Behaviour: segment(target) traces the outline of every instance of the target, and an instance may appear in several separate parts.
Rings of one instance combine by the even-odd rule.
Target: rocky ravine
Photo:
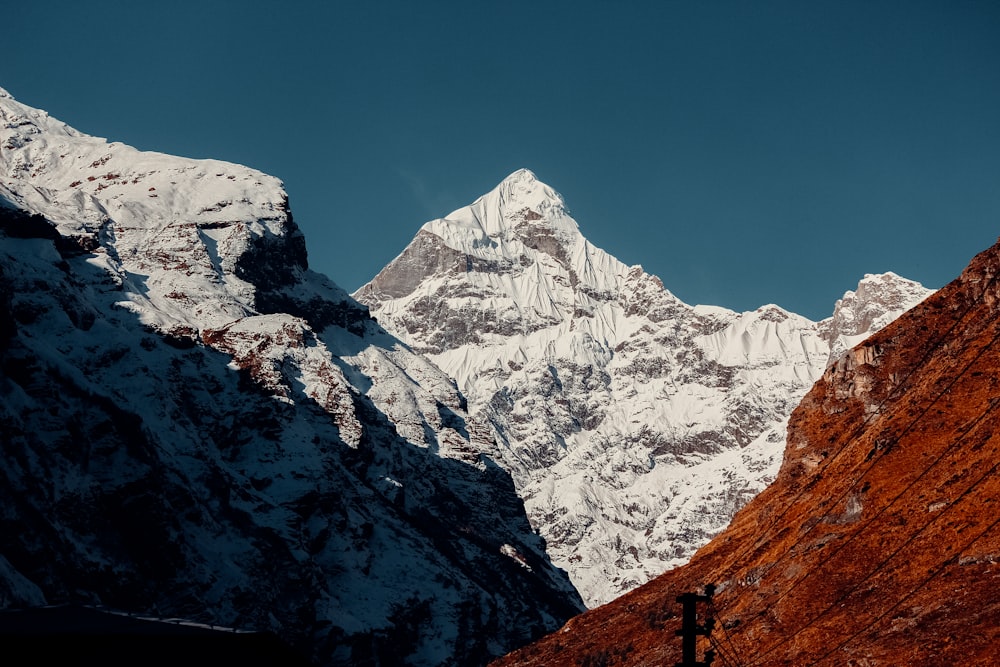
[[[1000,645],[1000,602],[995,593],[1000,571],[1000,474],[1000,418],[996,369],[1000,364],[1000,243],[977,256],[961,276],[831,365],[791,416],[783,463],[776,481],[738,513],[730,526],[684,565],[607,605],[573,619],[561,630],[499,662],[504,665],[670,665],[680,660],[678,595],[715,582],[716,623],[712,641],[721,664],[763,665],[847,665],[875,667],[961,665],[995,666]],[[702,640],[697,659],[709,646]]]
[[[891,273],[867,276],[837,304],[832,318],[817,323],[770,304],[747,313],[684,304],[639,266],[627,266],[585,240],[556,192],[522,169],[471,205],[424,225],[408,247],[356,295],[384,326],[457,380],[476,422],[489,423],[499,447],[494,456],[512,474],[532,523],[546,540],[554,562],[567,570],[589,606],[604,603],[688,559],[694,551],[728,524],[734,513],[773,479],[779,465],[788,415],[833,358],[925,297],[931,291]]]
[[[63,602],[83,602],[228,626],[275,631],[322,664],[479,664],[560,625],[583,605],[564,573],[551,565],[507,474],[484,454],[495,450],[488,429],[475,427],[452,380],[379,328],[364,308],[307,266],[305,247],[278,180],[242,166],[145,152],[83,134],[0,91],[0,496],[0,604],[5,608]]]

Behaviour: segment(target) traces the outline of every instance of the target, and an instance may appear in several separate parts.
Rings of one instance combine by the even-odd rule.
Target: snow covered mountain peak
[[[516,216],[526,209],[535,211],[536,215],[527,215],[528,222],[541,219],[549,212],[565,213],[565,204],[561,195],[552,188],[539,180],[532,171],[523,168],[514,172],[500,182],[494,190],[478,200],[471,206],[476,207],[481,201],[483,210],[498,208],[503,215],[513,217],[516,222]]]
[[[513,361],[502,349],[519,356],[509,345],[512,336],[529,336],[546,328],[544,347],[552,336],[587,334],[604,345],[615,325],[611,313],[625,283],[655,280],[638,270],[633,270],[588,242],[566,210],[561,196],[527,170],[519,170],[470,205],[425,224],[405,250],[356,294],[361,301],[380,310],[380,318],[411,330],[407,339],[420,352],[439,353],[473,343],[481,347],[495,347],[503,362]],[[649,292],[670,301],[660,286]],[[468,315],[475,312],[477,321],[470,321]]]
[[[304,241],[291,216],[281,181],[251,168],[216,160],[197,160],[144,151],[79,132],[41,111],[5,97],[0,101],[0,193],[20,208],[37,212],[53,223],[61,236],[74,241],[81,249],[97,251],[94,261],[121,280],[130,298],[123,302],[149,325],[175,333],[196,332],[268,309],[268,294],[282,284],[291,284],[307,267]]]
[[[475,252],[483,256],[516,254],[519,249],[516,242],[531,244],[531,239],[541,234],[559,239],[560,245],[569,245],[580,236],[576,224],[566,213],[563,199],[557,192],[537,179],[530,170],[520,169],[503,180],[500,184],[468,206],[460,208],[443,218],[426,223],[422,229],[439,237],[450,247],[457,250]]]
[[[558,193],[521,169],[472,204],[423,226],[404,251],[355,295],[387,329],[427,356],[456,381],[478,422],[489,424],[499,446],[494,458],[512,473],[534,526],[544,537],[554,561],[567,569],[588,605],[603,603],[681,562],[726,525],[735,511],[772,479],[780,462],[786,420],[797,401],[822,374],[831,355],[831,343],[846,341],[841,326],[886,323],[928,292],[901,290],[897,298],[876,299],[883,284],[863,282],[861,301],[873,304],[870,314],[848,320],[847,313],[819,324],[772,304],[741,314],[721,307],[685,305],[639,266],[628,266],[586,241]]]

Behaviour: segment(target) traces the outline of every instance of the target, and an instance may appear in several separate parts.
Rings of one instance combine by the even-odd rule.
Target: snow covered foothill
[[[456,379],[474,421],[489,424],[498,447],[494,457],[511,473],[534,526],[544,538],[555,562],[567,570],[589,606],[601,604],[679,564],[726,526],[734,513],[773,479],[782,458],[785,423],[795,404],[846,346],[884,325],[931,292],[894,274],[868,276],[839,302],[834,317],[817,323],[771,304],[742,314],[717,306],[685,304],[639,266],[627,266],[586,240],[559,194],[522,168],[472,204],[423,225],[410,245],[369,283],[355,293],[383,325]]]
[[[0,91],[0,416],[3,422],[0,486],[0,600],[11,606],[76,601],[233,627],[275,631],[324,665],[390,661],[412,665],[478,664],[556,628],[583,605],[565,573],[554,567],[527,519],[509,475],[488,459],[495,449],[489,430],[475,425],[453,380],[378,326],[365,309],[331,281],[309,270],[304,239],[296,226],[280,181],[245,166],[152,153],[87,136]]]

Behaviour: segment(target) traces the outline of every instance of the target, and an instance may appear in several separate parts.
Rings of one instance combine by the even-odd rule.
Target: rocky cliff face
[[[669,665],[680,659],[678,595],[714,582],[717,624],[711,636],[718,655],[726,664],[916,666],[996,664],[1000,635],[1000,604],[994,592],[1000,555],[1000,520],[996,506],[1000,491],[1000,419],[996,370],[1000,360],[1000,248],[999,244],[977,256],[959,278],[842,357],[828,369],[791,416],[783,463],[776,481],[738,513],[729,528],[700,550],[690,563],[605,606],[575,618],[560,631],[500,662],[506,665]]]
[[[474,424],[453,381],[380,328],[365,309],[327,279],[308,270],[304,243],[278,180],[239,165],[147,153],[80,133],[0,91],[0,482],[0,603],[5,607],[72,601],[276,632],[323,664],[477,664],[556,627],[583,607],[565,574],[553,567],[527,519],[509,476],[487,456],[495,449],[488,430]]]
[[[604,603],[680,563],[728,524],[734,513],[773,479],[779,465],[787,416],[833,357],[929,294],[929,290],[893,274],[868,276],[839,302],[833,318],[817,323],[770,304],[748,313],[684,304],[639,266],[627,266],[585,240],[556,192],[522,169],[471,205],[425,225],[401,255],[355,294],[382,324],[457,380],[476,422],[489,424],[498,446],[494,456],[512,475],[533,523],[545,539],[555,563],[567,569],[589,606]]]

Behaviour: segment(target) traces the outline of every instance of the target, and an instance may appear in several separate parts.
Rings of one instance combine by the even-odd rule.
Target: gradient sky
[[[352,291],[371,278],[407,244],[423,223],[471,202],[516,169],[526,167],[562,194],[586,237],[628,264],[641,264],[684,301],[747,310],[771,302],[816,319],[830,315],[834,302],[866,273],[892,271],[939,288],[1000,236],[1000,1],[680,1],[330,2],[61,2],[33,0],[7,3],[0,11],[0,88],[83,131],[148,150],[239,162],[277,176],[285,182],[294,215],[306,235],[311,266]]]

